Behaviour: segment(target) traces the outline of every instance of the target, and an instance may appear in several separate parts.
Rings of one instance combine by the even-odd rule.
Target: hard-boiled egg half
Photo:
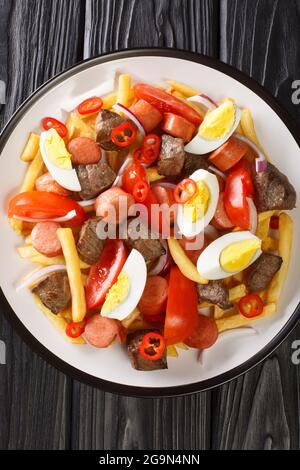
[[[184,204],[179,204],[177,211],[177,224],[180,231],[185,237],[193,237],[202,232],[212,219],[213,218],[217,207],[219,195],[219,185],[216,175],[209,172],[203,169],[199,169],[189,177],[196,182],[197,190],[194,196]]]
[[[241,119],[241,111],[232,100],[227,99],[215,109],[207,113],[198,130],[197,135],[184,147],[187,152],[199,155],[205,154],[213,151],[226,142],[236,129]]]
[[[261,245],[261,240],[250,232],[247,231],[229,233],[217,239],[208,246],[200,255],[197,262],[197,269],[202,276],[209,280],[216,280],[226,278],[244,270],[254,262],[262,254]]]
[[[67,150],[64,140],[59,135],[55,129],[49,129],[49,130],[41,133],[40,140],[40,151],[44,162],[48,170],[57,183],[58,183],[63,187],[71,191],[81,191],[81,186],[75,169],[72,168],[71,156]]]
[[[105,317],[116,319],[122,321],[131,314],[136,307],[143,293],[145,287],[147,276],[147,270],[146,263],[140,252],[135,249],[133,249],[127,259],[115,283],[110,289],[106,295],[106,297],[101,309],[101,315]]]

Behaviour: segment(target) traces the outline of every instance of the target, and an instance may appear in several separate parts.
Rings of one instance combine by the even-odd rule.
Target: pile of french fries
[[[66,264],[72,296],[72,307],[56,316],[44,306],[36,295],[35,300],[45,315],[69,342],[79,344],[86,343],[82,337],[73,339],[67,336],[65,332],[67,324],[71,321],[80,322],[86,314],[84,287],[86,280],[85,270],[90,267],[79,259],[76,248],[74,234],[71,229],[59,229],[59,236],[63,250],[63,255],[52,258],[39,254],[32,246],[30,236],[33,225],[17,220],[11,219],[10,223],[17,233],[25,237],[24,244],[17,249],[20,257],[39,265],[44,266],[60,264]],[[293,222],[287,214],[274,211],[270,211],[259,214],[257,235],[262,241],[262,250],[274,252],[283,258],[283,262],[281,268],[275,276],[268,289],[260,294],[265,304],[264,310],[259,319],[266,318],[274,314],[286,279],[290,259],[293,233]],[[217,306],[205,302],[199,303],[199,308],[210,307],[213,311],[219,332],[252,324],[258,318],[250,319],[243,316],[238,311],[237,304],[241,297],[247,295],[247,290],[243,272],[226,279],[226,284],[229,288],[230,301],[234,304],[234,308],[228,311],[224,311]],[[28,165],[19,192],[32,191],[35,187],[36,179],[46,171],[39,149],[39,135],[31,132],[20,159]],[[66,143],[76,137],[83,136],[96,139],[95,121],[98,114],[86,116],[79,115],[78,111],[72,111],[65,123],[69,133],[65,139]],[[134,92],[129,74],[120,74],[118,80],[118,90],[103,98],[103,108],[110,110],[117,102],[129,107],[134,103]],[[250,109],[243,109],[241,121],[237,131],[245,136],[263,150],[256,133]],[[173,80],[167,80],[167,92],[186,102],[190,106],[195,107],[187,98],[199,94],[198,90]],[[143,320],[137,308],[130,316],[121,323],[130,330],[150,327]],[[182,265],[195,277],[195,281],[199,282],[199,274],[187,264],[186,260],[182,260],[182,254],[177,241],[172,238],[169,242],[169,247]],[[273,237],[270,228],[270,220],[273,215],[279,215],[279,227],[277,236]],[[157,173],[157,168],[153,167],[146,170],[150,183],[165,178]],[[168,355],[174,357],[178,356],[177,348],[185,350],[189,348],[182,343],[173,346],[169,346],[167,351]]]

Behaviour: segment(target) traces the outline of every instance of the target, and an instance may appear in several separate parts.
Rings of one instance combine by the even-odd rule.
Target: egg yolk
[[[234,243],[231,244],[222,250],[220,257],[220,264],[224,271],[232,273],[244,270],[250,263],[255,255],[257,251],[261,246],[261,240],[246,240]]]
[[[121,272],[117,279],[115,283],[110,289],[106,295],[105,301],[102,307],[101,311],[101,315],[106,315],[110,313],[116,309],[128,296],[130,289],[130,281],[128,276],[125,272]]]
[[[188,219],[192,221],[193,223],[200,219],[200,218],[204,216],[207,211],[210,199],[210,192],[206,184],[202,181],[197,181],[197,192],[189,201],[184,204],[184,216]]]
[[[70,170],[72,169],[71,155],[69,153],[66,148],[65,142],[59,135],[56,131],[48,132],[48,135],[45,141],[44,148],[48,159],[55,165],[63,169]]]
[[[209,140],[214,140],[222,138],[232,129],[234,123],[235,115],[235,106],[233,102],[229,99],[224,102],[217,108],[207,114],[204,119],[200,126],[198,134],[203,138]]]

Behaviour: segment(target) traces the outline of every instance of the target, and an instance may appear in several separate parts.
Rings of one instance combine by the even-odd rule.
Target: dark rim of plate
[[[210,379],[185,385],[166,387],[141,387],[125,385],[104,380],[86,373],[70,365],[51,352],[32,335],[23,324],[10,306],[1,289],[1,301],[3,302],[5,315],[28,345],[53,366],[75,379],[108,392],[129,396],[144,397],[164,397],[179,396],[204,391],[223,384],[245,373],[265,359],[286,339],[298,322],[300,310],[300,303],[279,333],[261,350],[247,361],[224,373]],[[85,60],[71,67],[52,78],[40,87],[30,96],[25,101],[13,115],[3,130],[0,136],[0,151],[1,153],[10,135],[23,116],[38,99],[55,86],[77,73],[96,65],[128,58],[145,56],[178,58],[198,63],[217,70],[235,79],[253,91],[271,107],[287,127],[300,148],[300,135],[299,128],[287,112],[280,106],[272,95],[253,79],[233,67],[218,60],[203,55],[182,50],[163,48],[139,48],[135,49],[124,50]]]

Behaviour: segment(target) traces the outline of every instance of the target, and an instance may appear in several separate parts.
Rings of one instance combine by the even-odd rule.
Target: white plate
[[[33,266],[18,258],[16,247],[23,242],[11,229],[5,214],[8,198],[16,192],[24,173],[25,165],[18,159],[30,130],[38,129],[41,118],[48,115],[65,120],[64,104],[98,86],[102,82],[113,78],[117,71],[128,72],[137,80],[157,84],[168,78],[184,82],[209,95],[216,101],[228,96],[233,97],[240,106],[251,108],[259,138],[275,164],[288,176],[300,196],[300,150],[296,140],[296,128],[279,106],[259,85],[236,70],[217,61],[199,55],[169,50],[134,50],[105,56],[84,62],[51,80],[30,97],[14,116],[2,134],[0,145],[0,190],[1,212],[0,251],[1,268],[0,283],[3,292],[11,307],[6,309],[9,317],[33,347],[53,364],[76,378],[113,392],[142,396],[176,395],[202,390],[222,383],[247,370],[265,357],[285,338],[295,324],[299,315],[296,311],[300,296],[299,280],[300,276],[299,252],[298,245],[300,226],[300,210],[296,209],[291,213],[295,223],[294,244],[288,278],[280,303],[277,314],[270,319],[256,322],[255,326],[257,334],[247,334],[244,329],[239,333],[223,335],[211,349],[205,352],[203,361],[197,361],[197,350],[181,351],[178,359],[168,358],[169,369],[155,372],[140,372],[133,369],[124,348],[116,344],[106,350],[98,350],[88,345],[80,346],[68,344],[42,314],[28,291],[16,292],[14,286],[17,280]]]

